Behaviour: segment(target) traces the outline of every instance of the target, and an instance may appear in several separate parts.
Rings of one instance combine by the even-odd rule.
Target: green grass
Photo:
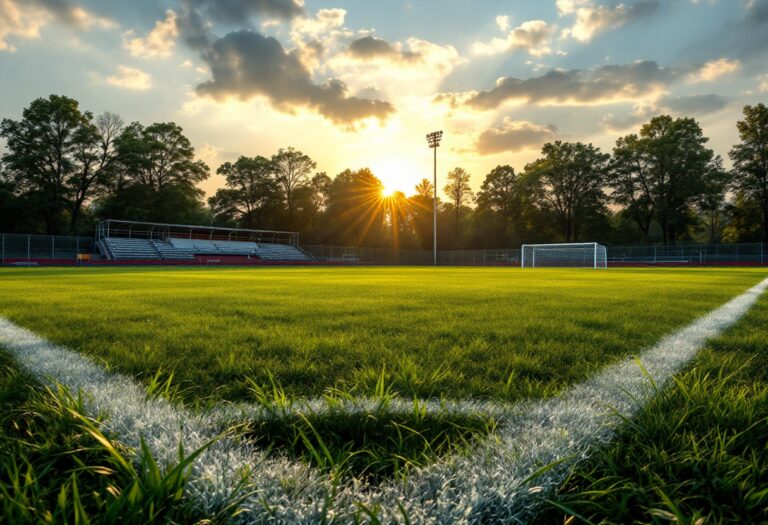
[[[461,398],[479,397],[509,400],[550,395],[619,358],[638,351],[758,282],[766,272],[746,269],[698,269],[544,270],[526,271],[510,268],[337,268],[189,269],[175,268],[0,269],[0,314],[50,339],[103,361],[111,368],[149,381],[158,370],[172,371],[190,398],[250,399],[247,378],[266,386],[271,372],[290,396],[314,396],[334,387],[363,394],[372,394],[383,369],[387,383],[404,396]]]
[[[285,454],[294,459],[299,459],[340,477],[351,475],[359,479],[375,481],[390,477],[405,479],[411,469],[431,463],[440,456],[451,452],[462,453],[469,451],[473,441],[494,431],[497,422],[486,414],[463,411],[455,412],[440,408],[429,410],[423,401],[414,399],[410,407],[393,409],[397,395],[386,385],[383,373],[377,385],[375,397],[367,400],[371,406],[364,410],[348,409],[355,400],[354,392],[332,391],[324,394],[328,409],[319,411],[296,405],[276,383],[268,390],[252,382],[255,400],[265,409],[266,417],[245,423],[245,435],[259,446]]]
[[[223,520],[236,513],[236,502],[224,506],[216,516],[200,516],[183,497],[188,478],[188,466],[201,451],[193,451],[162,472],[148,450],[132,451],[101,433],[99,421],[86,416],[81,399],[62,389],[43,388],[34,379],[18,369],[6,353],[0,350],[0,523],[111,523],[134,524],[157,523],[195,523],[205,519]]]
[[[658,393],[657,397],[634,419],[627,422],[618,439],[597,451],[589,461],[577,467],[562,489],[555,504],[536,521],[560,523],[574,514],[591,523],[768,523],[768,297],[763,297],[741,321],[707,346],[698,356],[691,368],[678,376],[671,387]]]

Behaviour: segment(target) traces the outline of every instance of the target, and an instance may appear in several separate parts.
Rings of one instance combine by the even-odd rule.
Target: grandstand
[[[314,259],[298,247],[298,233],[290,232],[228,228],[203,226],[126,221],[107,219],[97,225],[96,246],[102,256],[110,261],[141,262],[224,262],[239,263],[250,262],[307,262]]]

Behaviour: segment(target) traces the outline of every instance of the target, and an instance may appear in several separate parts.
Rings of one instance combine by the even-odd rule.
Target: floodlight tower
[[[433,198],[433,262],[436,267],[437,263],[437,192],[436,169],[436,153],[440,143],[444,131],[436,131],[427,134],[426,137],[428,142],[429,148],[433,149],[434,157],[434,168],[433,189],[434,193]]]

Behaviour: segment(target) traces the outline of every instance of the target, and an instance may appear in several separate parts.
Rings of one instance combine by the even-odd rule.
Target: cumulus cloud
[[[136,37],[133,31],[124,32],[123,41],[124,48],[128,50],[131,56],[152,58],[170,56],[174,48],[176,39],[179,33],[177,25],[177,18],[176,13],[172,10],[167,10],[165,19],[157,21],[153,28],[144,38]]]
[[[473,108],[484,110],[493,109],[508,101],[535,103],[546,105],[592,105],[657,98],[666,86],[690,71],[682,68],[665,68],[652,61],[639,61],[630,64],[618,65],[608,65],[586,70],[552,70],[540,76],[524,79],[509,77],[500,78],[492,89],[484,91],[454,94],[442,94],[435,98],[439,102],[447,102],[452,105],[465,104]]]
[[[509,29],[510,25],[510,19],[508,15],[499,15],[495,18],[496,24],[501,31],[505,32]]]
[[[695,95],[676,96],[665,96],[659,102],[660,107],[669,111],[683,115],[700,115],[717,112],[725,107],[728,102],[724,97],[715,94],[703,95],[693,94]]]
[[[13,51],[17,48],[8,40],[12,38],[22,38],[27,39],[38,38],[40,30],[50,18],[48,13],[42,9],[34,5],[18,3],[13,0],[0,0],[0,51]]]
[[[763,93],[768,92],[768,74],[758,77],[758,81],[760,82],[758,89]]]
[[[286,20],[303,15],[305,11],[301,0],[184,0],[187,7],[204,14],[215,21],[232,24],[242,24],[254,17],[274,17]]]
[[[382,58],[398,61],[421,61],[422,58],[417,52],[404,50],[401,44],[392,44],[385,40],[368,35],[352,41],[347,49],[347,53],[352,57],[363,60]]]
[[[53,20],[58,21],[71,27],[81,30],[86,30],[93,27],[106,28],[114,27],[116,24],[111,20],[88,11],[81,7],[66,0],[0,0],[0,51],[15,51],[15,46],[9,42],[9,38],[19,38],[30,39],[39,37],[41,28]]]
[[[488,42],[475,42],[472,49],[476,54],[485,55],[492,55],[519,50],[526,50],[530,55],[539,56],[551,54],[550,41],[556,31],[556,27],[548,24],[542,20],[530,20],[509,31],[504,38],[494,38]],[[500,23],[497,16],[497,23],[500,28],[504,25],[508,25],[508,18]]]
[[[350,96],[346,85],[338,79],[332,79],[321,85],[313,82],[309,72],[296,53],[286,51],[277,39],[249,30],[243,30],[230,33],[214,42],[202,52],[202,58],[210,68],[212,79],[197,86],[197,93],[221,100],[231,97],[247,100],[257,96],[266,97],[274,107],[291,113],[296,107],[310,107],[336,123],[350,126],[361,119],[374,118],[385,120],[395,109],[386,101],[365,99]]]
[[[697,82],[704,82],[713,81],[723,76],[737,71],[741,66],[740,61],[735,59],[722,58],[705,63],[698,71],[697,71],[691,75],[692,79]]]
[[[489,155],[504,152],[511,152],[539,148],[543,144],[556,138],[556,128],[551,125],[543,126],[527,121],[516,121],[509,117],[505,117],[499,127],[491,128],[484,131],[479,135],[475,145],[478,152],[482,155]]]
[[[106,78],[106,82],[111,85],[124,89],[142,91],[151,88],[151,79],[150,75],[138,69],[120,65],[117,69],[117,73]]]
[[[728,100],[719,95],[713,94],[702,95],[698,94],[677,96],[667,94],[659,98],[656,102],[648,104],[638,104],[634,106],[632,112],[624,115],[607,114],[600,123],[611,132],[624,132],[631,129],[636,129],[642,124],[649,121],[653,116],[666,113],[676,114],[680,116],[698,116],[718,112],[728,104]]]
[[[629,22],[651,15],[658,9],[659,4],[658,0],[639,0],[627,4],[623,3],[607,5],[599,5],[589,0],[557,0],[557,6],[560,16],[574,16],[575,20],[572,26],[563,30],[561,34],[561,38],[573,38],[581,42],[588,42],[598,33],[608,29],[618,28]]]

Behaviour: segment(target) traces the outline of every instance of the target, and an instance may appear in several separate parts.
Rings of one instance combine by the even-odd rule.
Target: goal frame
[[[591,267],[587,266],[583,266],[586,268],[598,269],[599,268],[607,268],[607,250],[606,253],[605,267],[598,266],[598,248],[601,247],[606,250],[606,247],[596,242],[573,242],[571,243],[551,243],[523,244],[521,247],[521,268],[526,268],[526,248],[532,249],[530,265],[531,268],[536,268],[535,262],[536,258],[536,248],[564,248],[587,247],[592,246],[592,251],[593,263]]]

